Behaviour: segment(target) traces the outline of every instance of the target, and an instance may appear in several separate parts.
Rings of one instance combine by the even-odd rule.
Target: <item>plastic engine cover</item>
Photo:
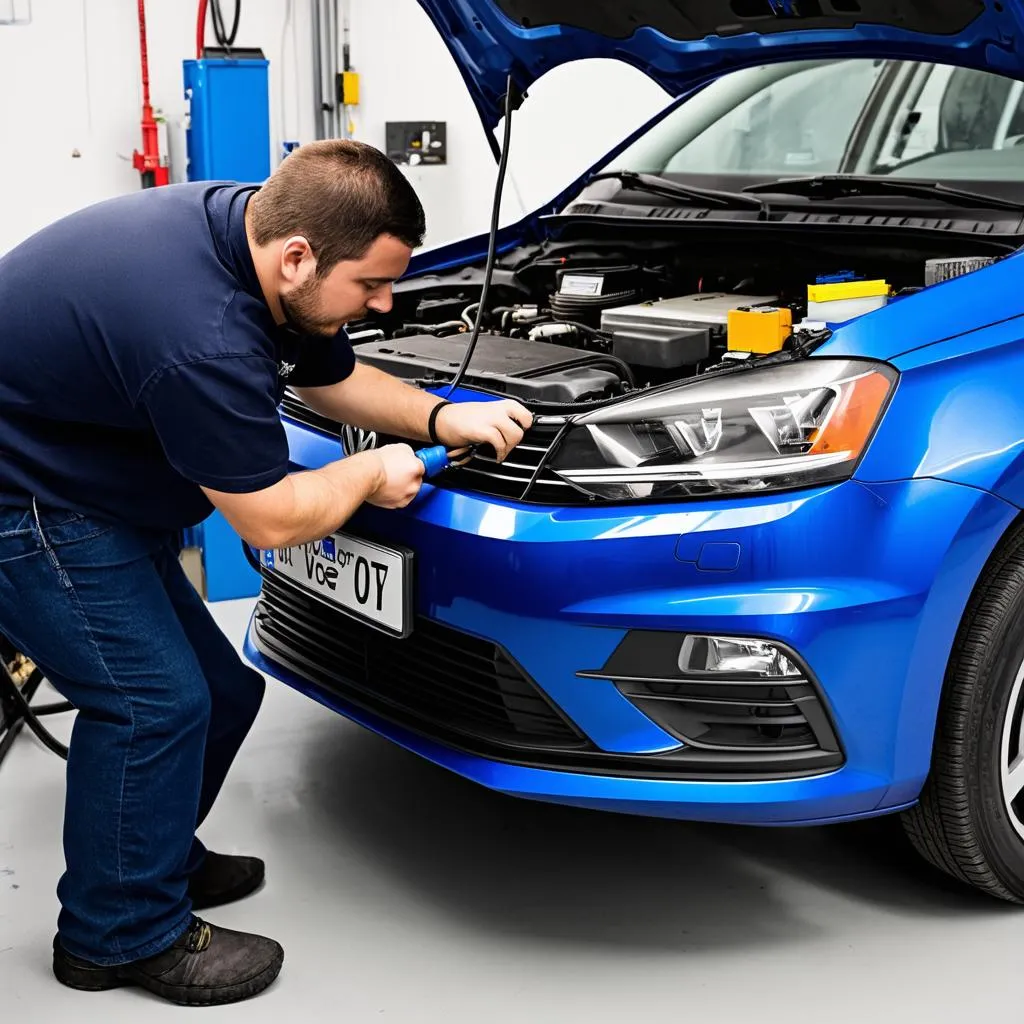
[[[463,382],[476,385],[526,401],[547,402],[570,402],[610,394],[622,378],[598,355],[542,342],[481,333]],[[361,361],[411,382],[443,383],[453,378],[464,356],[468,342],[467,335],[446,336],[419,335],[388,341],[378,341],[353,346],[356,356]]]

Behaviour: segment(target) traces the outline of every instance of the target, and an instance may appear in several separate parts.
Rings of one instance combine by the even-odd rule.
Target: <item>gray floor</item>
[[[254,851],[268,860],[267,888],[245,902],[207,914],[215,923],[270,933],[286,947],[286,967],[274,987],[256,1001],[203,1012],[221,1021],[279,1022],[291,1014],[309,1021],[494,1022],[632,1022],[665,1015],[715,1021],[846,1022],[870,1013],[882,1020],[937,1022],[1019,1017],[1024,912],[973,895],[924,872],[883,823],[790,832],[708,827],[589,813],[501,798],[420,761],[278,685],[271,685],[261,717],[203,834],[209,846],[229,852]],[[57,907],[53,888],[61,870],[62,763],[25,736],[0,770],[0,1020],[21,1023],[68,1020],[138,1023],[142,1014],[187,1013],[132,990],[87,996],[60,988],[49,973],[48,955]],[[225,630],[240,640],[249,607],[246,603],[214,606]]]

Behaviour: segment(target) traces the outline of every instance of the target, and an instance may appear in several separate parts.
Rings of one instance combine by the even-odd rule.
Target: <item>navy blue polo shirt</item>
[[[175,530],[201,522],[213,509],[199,486],[238,494],[265,488],[281,480],[289,470],[288,446],[277,408],[286,385],[324,386],[346,379],[354,367],[354,354],[343,331],[335,339],[300,336],[276,326],[260,289],[245,233],[244,207],[257,186],[203,182],[148,189],[89,207],[47,227],[0,258],[0,504],[26,507],[37,502],[148,528]]]

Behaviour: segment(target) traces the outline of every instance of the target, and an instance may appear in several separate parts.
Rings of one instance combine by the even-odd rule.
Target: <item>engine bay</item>
[[[407,279],[395,285],[395,306],[389,314],[351,325],[349,333],[359,359],[422,387],[442,386],[456,377],[478,316],[481,331],[462,381],[465,385],[516,399],[534,409],[599,405],[643,389],[677,382],[759,359],[804,354],[829,336],[832,328],[934,285],[992,264],[997,256],[919,251],[898,255],[874,253],[861,259],[808,254],[770,258],[752,253],[702,261],[688,248],[670,244],[548,243],[508,252],[495,266],[486,309],[480,309],[484,270],[476,265]]]

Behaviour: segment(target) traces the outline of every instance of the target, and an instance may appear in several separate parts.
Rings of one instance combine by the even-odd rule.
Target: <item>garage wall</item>
[[[33,0],[33,23],[0,30],[0,253],[59,216],[101,199],[135,190],[139,180],[129,161],[140,140],[141,97],[136,0]],[[383,147],[386,120],[446,120],[449,138],[449,166],[407,170],[422,197],[428,214],[428,246],[485,228],[496,169],[478,119],[448,52],[415,0],[351,0],[353,65],[362,74],[362,102],[356,113],[356,137]],[[614,62],[582,62],[553,71],[535,86],[516,118],[504,220],[512,219],[544,202],[635,125],[643,122],[666,102],[666,96],[637,70]],[[260,45],[271,61],[271,124],[273,163],[277,162],[282,137],[307,141],[313,136],[309,3],[302,0],[244,0],[238,46]],[[147,9],[152,103],[167,116],[173,181],[185,177],[181,62],[194,51],[195,5],[191,0],[148,0]]]
[[[130,163],[132,151],[140,145],[141,90],[136,0],[32,0],[32,24],[0,28],[0,252],[57,217],[98,200],[138,189],[138,177]],[[195,4],[189,0],[148,0],[147,20],[152,101],[169,116],[176,178],[183,177],[182,92],[181,60],[195,55]],[[272,135],[279,136],[281,78],[296,74],[296,63],[286,52],[282,76],[281,42],[286,0],[243,0],[243,15],[237,44],[262,46],[272,63]],[[294,3],[302,61],[300,109],[305,116],[300,130],[308,137],[312,125],[311,84],[306,82],[309,50],[308,3],[298,0]],[[295,82],[284,90],[290,98],[296,96]]]
[[[427,208],[430,243],[435,243],[487,228],[496,168],[478,116],[446,47],[415,0],[352,0],[353,33],[352,46],[353,62],[362,73],[362,104],[357,119],[357,136],[383,148],[386,121],[446,120],[450,165],[407,169]],[[644,122],[667,102],[667,95],[638,70],[616,61],[586,61],[566,65],[549,73],[531,89],[527,100],[514,116],[509,176],[504,202],[505,220],[514,219],[546,202],[630,130]]]

